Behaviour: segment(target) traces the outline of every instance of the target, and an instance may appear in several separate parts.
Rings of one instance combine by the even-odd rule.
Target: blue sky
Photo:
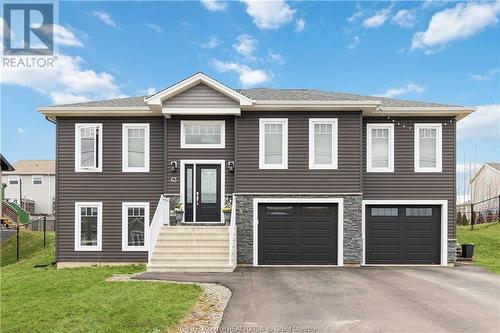
[[[2,152],[9,160],[54,158],[54,125],[46,121],[36,108],[53,104],[147,94],[176,82],[198,71],[202,71],[232,87],[254,87],[311,88],[471,106],[478,106],[478,112],[459,123],[457,159],[461,171],[467,164],[500,161],[500,2],[463,3],[457,2],[286,2],[222,2],[209,0],[184,2],[60,2],[56,40],[59,46],[59,66],[53,71],[3,74],[1,81],[2,133]],[[463,184],[460,173],[458,183]]]

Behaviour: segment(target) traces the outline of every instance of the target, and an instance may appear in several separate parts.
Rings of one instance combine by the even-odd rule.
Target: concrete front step
[[[160,234],[157,240],[165,241],[172,240],[208,240],[213,241],[218,240],[222,240],[226,241],[229,240],[229,236],[226,234],[212,234],[208,235],[204,234],[205,235],[197,234]]]
[[[189,254],[176,254],[164,253],[160,254],[156,253],[156,255],[152,258],[152,262],[158,262],[183,261],[187,261],[185,262],[192,261],[225,261],[227,262],[229,258],[229,254],[216,254],[218,255],[210,254],[195,254],[197,255]]]
[[[228,248],[229,244],[229,241],[223,240],[212,240],[207,239],[203,240],[158,240],[154,248],[168,248],[195,247],[202,248],[209,247],[213,247],[217,248],[224,247]]]
[[[177,233],[181,234],[198,233],[208,234],[215,233],[228,233],[229,227],[225,226],[162,226],[161,233]]]
[[[151,264],[147,264],[147,272],[206,272],[210,273],[217,272],[233,272],[234,268],[232,265],[222,265],[218,266],[218,265],[214,266],[210,265],[195,265],[197,266],[189,265],[177,265]]]
[[[176,246],[175,244],[171,244],[168,246],[163,246],[159,247],[157,246],[154,251],[155,254],[161,254],[165,253],[172,254],[188,254],[192,255],[203,254],[211,255],[222,254],[228,253],[228,245],[224,246],[211,246],[207,247],[189,246]]]

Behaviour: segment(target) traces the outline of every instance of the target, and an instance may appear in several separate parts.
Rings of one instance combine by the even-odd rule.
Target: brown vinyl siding
[[[123,117],[95,118],[87,117],[83,118],[57,118],[57,125],[57,212],[58,223],[57,228],[58,236],[56,246],[58,250],[57,261],[69,261],[147,261],[147,252],[143,251],[131,252],[122,252],[122,202],[132,201],[141,202],[149,202],[150,208],[150,223],[164,188],[164,117]],[[150,173],[122,173],[122,123],[150,123]],[[74,252],[75,214],[75,202],[81,201],[102,202],[103,207],[102,216],[102,251],[91,251]],[[102,172],[75,173],[75,123],[103,123]]]
[[[234,161],[235,157],[234,132],[234,116],[175,116],[167,120],[167,127],[166,131],[167,143],[167,180],[166,187],[167,189],[166,193],[173,194],[180,194],[180,160],[201,160],[205,159],[218,160],[225,160],[227,166],[227,161]],[[225,148],[205,148],[181,148],[180,145],[181,120],[225,120]],[[225,172],[225,191],[227,195],[233,193],[234,185],[234,173],[229,172],[226,167]],[[179,169],[174,172],[170,170],[169,166],[171,161],[177,161],[179,164]],[[170,177],[177,177],[177,183],[169,182]]]
[[[191,108],[200,107],[216,108],[239,107],[239,102],[236,101],[213,89],[204,84],[199,84],[193,87],[170,98],[163,103],[163,107]]]
[[[360,143],[361,135],[361,112],[295,112],[244,112],[240,117],[236,117],[238,131],[236,141],[238,142],[236,168],[236,187],[235,192],[240,193],[361,193],[361,148]],[[338,170],[309,170],[309,118],[338,118]],[[288,118],[288,170],[279,170],[259,169],[259,118],[267,118]]]
[[[451,118],[424,117],[418,118],[395,118],[395,122],[401,122],[401,126],[394,126],[394,173],[366,173],[366,139],[363,140],[363,200],[394,200],[398,199],[405,200],[448,200],[448,234],[450,238],[455,238],[455,127],[454,121],[450,123]],[[448,125],[442,127],[442,173],[414,172],[414,123],[444,123]],[[386,118],[363,118],[363,138],[366,138],[366,123],[388,123]],[[413,127],[411,129],[403,128],[402,124]]]

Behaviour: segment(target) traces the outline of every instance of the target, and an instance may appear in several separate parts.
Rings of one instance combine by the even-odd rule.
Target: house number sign
[[[176,183],[178,182],[178,178],[176,177],[169,177],[169,182],[172,183]]]

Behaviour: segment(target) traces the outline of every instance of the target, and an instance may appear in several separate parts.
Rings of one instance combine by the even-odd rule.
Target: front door
[[[185,194],[184,202],[186,203],[185,208],[185,222],[221,222],[221,166],[212,164],[190,164],[185,166]]]

